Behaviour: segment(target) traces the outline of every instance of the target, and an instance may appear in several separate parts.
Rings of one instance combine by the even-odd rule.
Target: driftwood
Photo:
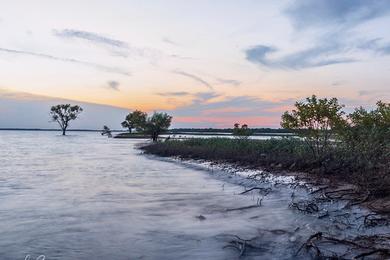
[[[257,204],[255,205],[246,206],[237,208],[226,209],[225,211],[227,212],[236,211],[251,209],[253,208],[257,208],[260,206]]]
[[[234,239],[230,241],[229,241],[228,245],[227,245],[222,248],[233,248],[239,251],[239,255],[240,257],[244,255],[248,249],[263,250],[263,248],[256,246],[252,241],[256,239],[256,237],[248,240],[240,238],[239,236],[235,235],[234,234]]]

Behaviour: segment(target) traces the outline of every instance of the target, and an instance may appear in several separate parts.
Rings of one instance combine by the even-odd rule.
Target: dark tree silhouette
[[[151,135],[152,140],[155,142],[158,140],[158,136],[164,132],[170,127],[172,119],[172,116],[171,116],[166,113],[162,113],[154,112],[154,113],[151,117],[147,118],[147,120],[145,126],[145,131],[146,133]]]
[[[77,105],[73,106],[69,105],[71,104],[58,104],[60,105],[52,106],[50,112],[51,118],[53,122],[57,122],[60,126],[62,130],[62,135],[66,135],[66,130],[69,125],[70,120],[75,120],[78,116],[83,110],[80,106]]]
[[[103,128],[102,133],[101,131],[101,135],[107,135],[110,139],[112,136],[112,132],[110,128],[108,126],[104,125]]]
[[[239,123],[235,123],[234,126],[233,131],[233,135],[238,138],[243,139],[248,139],[251,134],[252,136],[253,132],[250,128],[249,128],[247,124],[245,124],[241,125],[241,128]]]
[[[128,128],[130,134],[134,128],[138,131],[144,129],[147,115],[146,113],[138,110],[135,110],[135,111],[128,114],[123,122],[121,123],[122,127],[127,128]]]

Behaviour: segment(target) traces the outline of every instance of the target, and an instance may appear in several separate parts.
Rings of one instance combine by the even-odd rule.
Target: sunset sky
[[[219,0],[160,0],[52,1],[26,1],[13,0],[0,3],[0,127],[56,127],[48,123],[48,105],[64,101],[85,105],[85,114],[75,126],[83,128],[101,128],[101,124],[112,124],[112,128],[119,128],[120,120],[129,110],[165,111],[174,116],[173,127],[231,127],[234,122],[247,123],[253,127],[279,127],[280,115],[296,101],[313,94],[323,97],[337,97],[349,109],[356,106],[371,107],[377,100],[390,101],[390,0],[299,0],[295,1]]]

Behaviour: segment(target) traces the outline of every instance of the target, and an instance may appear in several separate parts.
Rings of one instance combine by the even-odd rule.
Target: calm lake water
[[[24,259],[27,254],[34,258],[44,254],[47,259],[235,259],[239,256],[236,249],[223,248],[237,235],[247,239],[260,235],[263,248],[255,253],[267,259],[291,259],[300,243],[316,230],[327,229],[327,222],[316,217],[299,214],[288,208],[291,192],[289,188],[281,188],[267,196],[261,207],[244,210],[231,210],[239,207],[256,205],[259,197],[252,194],[238,195],[244,190],[240,178],[212,172],[199,168],[143,155],[134,147],[145,140],[108,139],[97,133],[81,133],[73,132],[64,137],[55,132],[0,131],[0,259]],[[257,258],[248,253],[246,259]],[[198,219],[201,214],[207,219]],[[300,233],[294,233],[298,228]]]

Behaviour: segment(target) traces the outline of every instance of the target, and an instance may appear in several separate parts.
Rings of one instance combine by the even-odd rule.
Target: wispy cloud
[[[184,71],[178,70],[174,70],[173,73],[176,74],[181,75],[185,77],[187,77],[194,80],[195,81],[202,84],[203,85],[209,88],[209,89],[213,89],[213,88],[210,83],[198,76],[190,73],[188,73]]]
[[[176,98],[187,97],[191,99],[193,104],[201,104],[206,103],[210,100],[214,98],[219,97],[222,95],[213,91],[199,92],[192,93],[190,92],[181,91],[175,92],[171,92],[167,91],[169,92],[164,92],[154,93],[157,95],[164,97],[171,98],[169,99]]]
[[[273,68],[292,69],[299,69],[325,66],[334,64],[355,62],[355,59],[343,57],[336,57],[339,53],[347,50],[346,46],[336,43],[329,43],[322,46],[317,46],[300,51],[277,58],[270,58],[270,55],[279,51],[275,47],[263,45],[258,45],[250,48],[245,51],[247,60],[254,63]]]
[[[162,41],[171,45],[178,46],[179,46],[181,45],[167,37],[163,37],[162,40]]]
[[[221,84],[223,84],[235,86],[237,87],[237,86],[241,85],[242,82],[238,80],[230,79],[216,78],[217,82]]]
[[[77,38],[86,40],[95,43],[106,45],[113,47],[124,48],[129,48],[128,44],[125,42],[118,40],[92,32],[83,31],[70,29],[66,29],[62,30],[53,30],[53,34],[58,37],[67,38]]]
[[[376,18],[384,15],[390,11],[390,1],[386,0],[320,0],[298,0],[293,2],[286,10],[286,14],[291,20],[295,28],[301,30],[309,27],[324,26],[351,27],[374,18]]]
[[[376,38],[367,41],[363,41],[358,44],[358,48],[364,50],[368,50],[381,54],[386,55],[390,55],[390,43],[383,43],[383,42],[382,38]]]
[[[20,55],[24,55],[53,60],[83,65],[85,66],[92,67],[99,70],[107,72],[119,74],[127,76],[131,76],[131,73],[123,69],[115,67],[110,67],[98,64],[80,60],[77,59],[60,57],[42,53],[38,53],[34,52],[17,50],[4,48],[0,48],[0,52],[14,54]]]
[[[301,69],[345,63],[349,63],[357,61],[359,56],[353,55],[349,55],[353,52],[370,51],[386,55],[390,53],[390,44],[381,44],[379,39],[367,40],[358,39],[354,38],[352,29],[358,25],[372,19],[380,17],[390,12],[390,2],[386,0],[374,0],[370,1],[362,0],[299,0],[291,2],[285,13],[292,23],[297,31],[301,31],[307,28],[313,28],[318,32],[322,32],[320,37],[315,39],[312,46],[292,53],[282,54],[283,50],[271,45],[260,44],[249,48],[245,50],[246,58],[250,62],[271,68],[286,69]]]
[[[107,88],[115,91],[120,91],[119,87],[120,83],[118,81],[110,80],[112,81],[108,81],[107,84]]]
[[[266,45],[259,45],[251,47],[245,50],[246,58],[250,62],[271,68],[286,69],[300,69],[325,66],[330,65],[344,63],[349,63],[359,61],[356,54],[353,56],[356,58],[351,58],[352,54],[363,52],[376,53],[382,55],[390,55],[390,43],[384,43],[381,38],[369,39],[357,39],[353,37],[347,37],[350,35],[343,32],[336,32],[332,34],[325,34],[325,36],[317,40],[313,47],[312,47],[288,54],[282,55],[277,55],[282,51],[275,47]]]
[[[157,95],[167,97],[179,97],[191,95],[189,92],[180,91],[178,92],[161,92],[155,94]]]
[[[111,54],[125,58],[130,56],[135,57],[140,57],[148,59],[152,62],[155,62],[159,59],[165,55],[161,50],[145,47],[139,47],[133,46],[128,43],[124,41],[112,38],[105,35],[93,32],[71,29],[65,29],[63,30],[53,30],[53,35],[60,38],[65,39],[78,39],[83,40],[96,45],[101,46],[109,50]]]
[[[343,80],[335,80],[337,81],[333,81],[331,84],[331,86],[341,86],[345,84],[347,82]]]

